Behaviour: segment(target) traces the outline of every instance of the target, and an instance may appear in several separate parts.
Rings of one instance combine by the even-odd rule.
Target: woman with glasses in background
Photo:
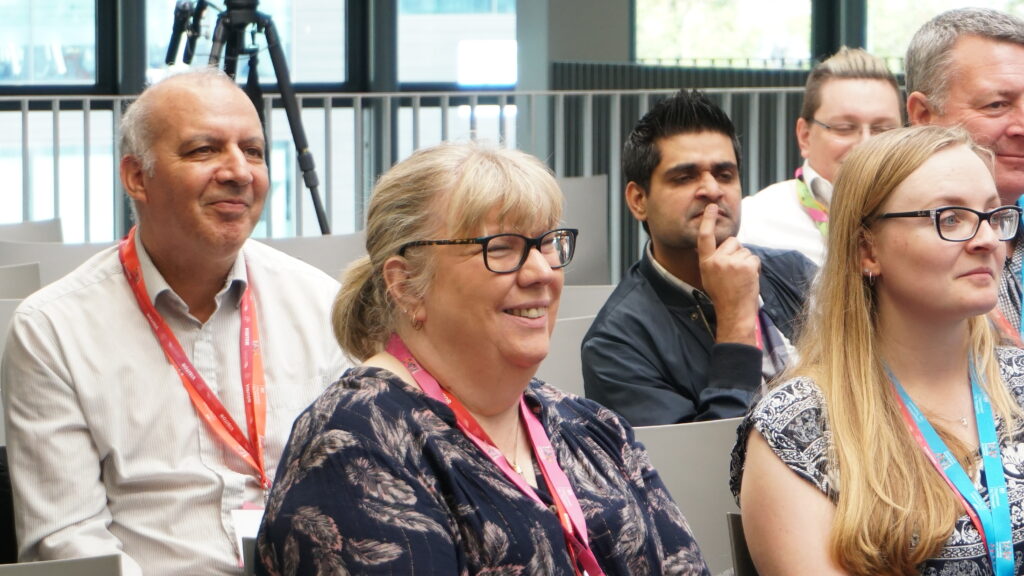
[[[732,488],[740,504],[748,546],[760,575],[901,574],[1014,574],[1024,550],[1024,436],[1020,409],[1024,398],[1024,351],[997,347],[997,335],[986,315],[996,305],[1000,269],[1020,221],[1020,208],[1001,205],[993,180],[991,153],[976,146],[964,131],[935,127],[913,127],[885,133],[858,147],[847,157],[837,179],[828,250],[811,313],[798,345],[800,361],[753,409],[741,426],[733,461]]]
[[[548,168],[526,153],[471,144],[444,144],[415,153],[382,176],[370,201],[366,231],[368,256],[350,266],[334,307],[333,327],[343,350],[364,363],[349,371],[297,420],[268,504],[258,544],[259,574],[590,574],[707,574],[707,568],[683,518],[626,422],[610,411],[532,379],[547,352],[563,284],[563,269],[573,258],[577,231],[559,227],[563,198]]]

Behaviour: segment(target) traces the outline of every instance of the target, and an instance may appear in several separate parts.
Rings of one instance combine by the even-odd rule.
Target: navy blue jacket
[[[694,295],[665,280],[654,267],[645,251],[644,257],[630,268],[596,317],[582,343],[582,362],[586,396],[618,412],[634,426],[655,425],[744,416],[759,388],[762,377],[762,353],[757,347],[734,343],[714,343],[714,307],[706,299],[699,308]],[[760,291],[766,313],[786,337],[792,340],[806,295],[817,269],[813,263],[797,251],[771,249],[747,245],[761,260]]]

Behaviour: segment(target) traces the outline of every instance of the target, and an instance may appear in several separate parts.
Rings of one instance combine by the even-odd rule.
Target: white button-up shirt
[[[114,246],[96,255],[71,274],[28,298],[14,314],[0,373],[21,560],[52,559],[122,553],[127,574],[241,574],[231,511],[248,504],[262,506],[266,497],[254,470],[223,444],[197,414],[178,375],[166,358],[129,288]],[[254,285],[262,345],[267,396],[266,467],[271,480],[296,416],[349,366],[330,332],[330,307],[339,284],[316,269],[252,240],[246,243],[217,299],[217,309],[204,325],[187,313],[187,305],[168,286],[136,239],[148,295],[178,339],[188,357],[234,419],[246,430],[240,375],[239,299],[248,281]]]

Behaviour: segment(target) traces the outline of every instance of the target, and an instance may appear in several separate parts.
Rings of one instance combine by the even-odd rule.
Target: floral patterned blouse
[[[258,540],[257,575],[321,574],[574,575],[559,521],[548,506],[542,506],[521,492],[457,427],[452,410],[382,368],[360,367],[351,369],[298,418],[280,465]],[[709,575],[689,527],[627,424],[612,412],[591,401],[574,397],[533,379],[526,392],[527,405],[538,414],[583,509],[592,549],[606,575]],[[551,504],[543,481],[538,477],[538,496]]]
[[[811,379],[795,377],[772,390],[760,400],[738,429],[738,438],[732,457],[730,486],[738,502],[749,433],[756,428],[777,456],[799,476],[811,483],[834,502],[838,499],[839,481],[827,458],[832,443],[822,393]],[[954,523],[954,529],[940,555],[923,563],[920,573],[924,576],[980,576],[993,574],[992,568],[979,533],[965,513]],[[1008,439],[1001,444],[1003,464],[1011,510],[1016,575],[1022,574],[1024,565],[1024,424],[1018,422]],[[1007,348],[997,350],[1003,378],[1019,404],[1024,407],[1024,350]],[[980,472],[976,472],[971,480],[987,502],[988,496]],[[1001,420],[997,420],[997,434],[1003,435],[1006,427]]]

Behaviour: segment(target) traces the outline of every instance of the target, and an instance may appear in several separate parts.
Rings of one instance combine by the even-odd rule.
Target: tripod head
[[[191,64],[195,51],[196,42],[201,33],[201,24],[204,13],[209,4],[206,0],[198,0],[194,3],[188,0],[179,0],[176,5],[174,13],[174,19],[171,38],[165,59],[165,63],[169,66],[175,65],[182,33],[186,34],[186,43],[182,58],[184,64]]]
[[[224,73],[234,79],[240,55],[249,57],[249,78],[246,90],[263,122],[262,91],[257,70],[259,48],[246,43],[245,34],[247,30],[264,35],[277,80],[282,102],[290,125],[303,179],[311,195],[322,234],[330,234],[330,227],[318,191],[319,183],[312,154],[309,149],[295,94],[276,27],[269,15],[257,11],[258,0],[225,0],[225,8],[218,16],[211,42],[211,50],[208,66],[219,67],[221,51],[225,51]],[[182,61],[191,64],[196,41],[200,34],[202,15],[208,5],[207,0],[196,0],[195,5],[189,0],[179,0],[176,5],[171,39],[166,58],[167,66],[175,65],[181,34],[188,33]]]

